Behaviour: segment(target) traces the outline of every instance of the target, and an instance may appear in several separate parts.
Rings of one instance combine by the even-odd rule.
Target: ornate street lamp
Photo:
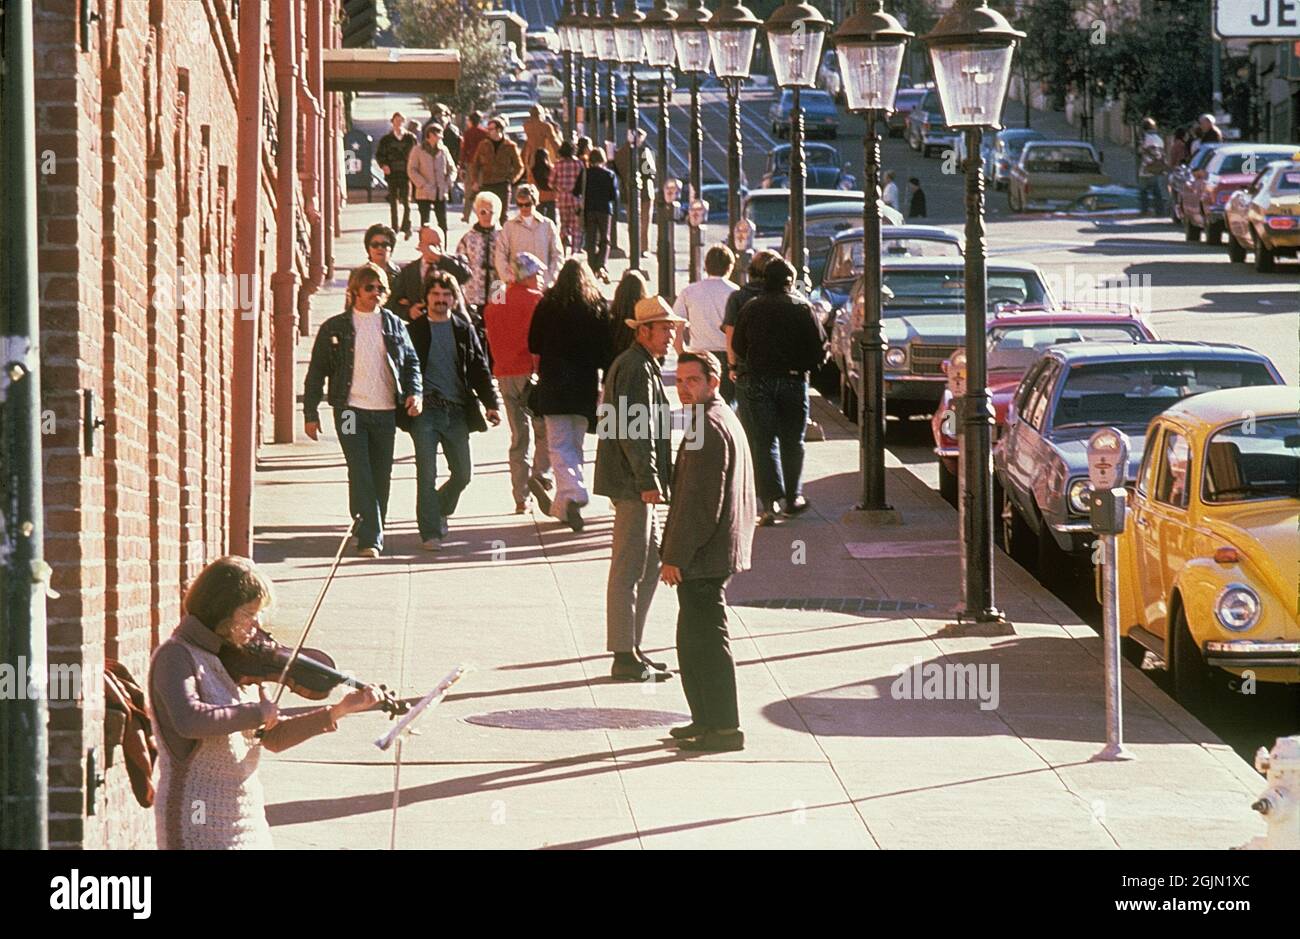
[[[765,24],[777,86],[791,91],[789,175],[789,214],[791,222],[791,262],[805,291],[811,286],[804,237],[806,169],[804,158],[804,123],[801,102],[801,89],[814,87],[826,34],[831,24],[810,3],[798,3],[789,0],[775,10]]]
[[[859,508],[867,513],[892,513],[883,521],[897,521],[886,501],[885,468],[884,462],[886,419],[884,380],[885,341],[882,334],[880,172],[880,139],[877,126],[893,109],[906,47],[913,34],[903,29],[896,18],[884,13],[882,0],[859,0],[854,14],[840,25],[833,37],[849,110],[864,114],[866,125],[864,140],[864,318],[862,338],[862,388],[859,397],[859,434],[863,495]]]
[[[740,219],[741,207],[739,194],[742,150],[740,134],[740,107],[739,96],[742,84],[749,76],[757,32],[762,23],[738,0],[723,0],[722,5],[708,21],[707,26],[714,71],[726,87],[729,107],[728,168],[728,197],[729,241],[734,247],[736,228]]]
[[[593,19],[598,58],[605,63],[605,94],[608,122],[606,126],[605,147],[607,155],[611,162],[617,147],[617,129],[618,113],[616,93],[616,72],[620,62],[615,30],[617,19],[615,12],[615,0],[604,0],[601,14]],[[616,207],[615,215],[611,220],[609,257],[618,258],[625,256],[618,244],[618,216]],[[598,0],[592,0],[593,6]]]
[[[584,0],[575,0],[575,34],[578,39],[580,48],[579,69],[576,95],[584,116],[579,133],[586,136],[590,131],[590,123],[593,119],[597,102],[597,71],[594,34],[591,15],[584,4]],[[590,84],[586,79],[586,69],[590,61],[592,73]]]
[[[573,0],[565,0],[562,14],[556,22],[556,27],[563,59],[564,111],[564,128],[566,137],[575,130],[576,107],[574,93],[574,79],[573,68],[575,49],[580,53],[580,38],[575,36],[575,13]]]
[[[700,75],[709,71],[711,58],[706,25],[710,17],[701,0],[688,0],[688,7],[679,13],[674,32],[674,38],[679,69],[690,75],[690,112],[691,126],[688,142],[689,157],[688,202],[690,206],[689,218],[696,217],[695,203],[702,200],[702,154],[703,136],[699,92]],[[691,223],[689,235],[689,282],[700,280],[702,244],[701,224]]]
[[[645,16],[636,6],[636,0],[625,0],[623,12],[616,18],[614,31],[619,61],[628,68],[627,86],[628,100],[627,135],[629,150],[627,188],[628,216],[628,243],[629,269],[640,270],[642,251],[640,225],[640,193],[642,174],[641,150],[637,143],[639,123],[637,80],[635,70],[645,59],[645,45],[643,31]]]
[[[660,184],[657,188],[657,202],[658,234],[657,251],[659,294],[670,302],[675,298],[675,267],[673,227],[676,198],[674,193],[670,199],[671,182],[669,168],[669,86],[676,57],[674,42],[674,29],[677,13],[669,8],[666,0],[656,0],[654,8],[645,14],[642,31],[646,62],[651,66],[659,69],[660,79],[658,118],[657,160]]]
[[[983,128],[1000,128],[1000,116],[1010,78],[1014,49],[1025,34],[1012,28],[1004,16],[980,0],[959,0],[923,40],[928,46],[945,118],[950,127],[965,130],[966,233],[965,288],[967,388],[957,405],[962,426],[960,479],[965,485],[959,503],[962,514],[964,605],[959,622],[1005,623],[1005,615],[994,606],[993,573],[993,520],[991,447],[994,415],[987,389],[986,333],[987,299],[983,177],[981,143]]]

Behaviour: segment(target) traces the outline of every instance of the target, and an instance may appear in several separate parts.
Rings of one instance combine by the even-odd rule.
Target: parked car
[[[564,86],[562,81],[553,74],[542,74],[537,76],[535,83],[536,96],[539,103],[549,108],[556,109],[562,106],[564,99]]]
[[[1148,649],[1167,662],[1176,698],[1188,704],[1205,697],[1225,670],[1240,677],[1247,670],[1260,682],[1300,683],[1300,620],[1297,616],[1297,571],[1300,567],[1300,393],[1294,387],[1225,389],[1196,395],[1169,408],[1151,421],[1143,446],[1144,455],[1130,499],[1127,527],[1118,539],[1120,633],[1125,654],[1137,662]]]
[[[1225,209],[1225,221],[1228,230],[1227,249],[1231,262],[1244,262],[1247,251],[1254,252],[1256,271],[1271,272],[1276,257],[1296,258],[1300,251],[1300,162],[1291,160],[1272,163],[1246,188],[1233,193]]]
[[[1021,152],[1026,143],[1036,140],[1047,140],[1046,135],[1039,131],[1026,128],[1006,128],[992,135],[992,144],[989,156],[985,165],[986,182],[991,183],[996,190],[1003,190],[1007,188],[1011,168],[1018,160]]]
[[[493,108],[494,112],[519,111],[527,113],[528,109],[538,102],[535,94],[516,91],[498,92],[494,99]]]
[[[1143,459],[1144,433],[1152,418],[1189,395],[1229,388],[1283,384],[1281,376],[1267,356],[1242,346],[1224,343],[1161,341],[1141,344],[1089,342],[1049,347],[1027,372],[1017,388],[1006,417],[1006,429],[993,452],[996,477],[1002,491],[1002,539],[1005,550],[1026,567],[1035,567],[1041,579],[1056,580],[1071,570],[1071,561],[1087,558],[1094,537],[1088,519],[1089,486],[1086,453],[1087,440],[1098,427],[1115,426],[1132,438],[1129,485]]]
[[[637,80],[637,98],[639,103],[646,102],[658,102],[660,88],[664,83],[664,76],[659,69],[646,65],[635,67],[635,73]],[[666,69],[667,92],[670,98],[676,87],[674,69]]]
[[[932,150],[957,149],[960,134],[948,126],[942,110],[942,102],[936,89],[929,89],[920,103],[911,110],[905,120],[905,133],[908,144],[914,150],[921,152],[924,157],[930,157]]]
[[[923,101],[926,95],[927,89],[923,88],[912,88],[900,87],[896,94],[894,108],[887,120],[887,132],[889,137],[900,137],[904,135],[906,124],[906,120],[911,111]]]
[[[1141,213],[1140,192],[1134,187],[1115,185],[1090,187],[1086,193],[1080,196],[1057,214],[1069,217],[1090,218],[1102,218],[1122,216],[1135,216]]]
[[[1224,209],[1233,192],[1247,186],[1269,162],[1291,158],[1297,150],[1294,145],[1225,144],[1218,147],[1202,168],[1195,169],[1190,181],[1182,190],[1182,214],[1186,241],[1199,242],[1203,230],[1207,242],[1213,244],[1221,243],[1224,227]]]
[[[708,205],[707,222],[728,222],[728,203],[729,185],[725,180],[702,180],[701,197]],[[739,194],[742,207],[749,193],[748,188],[741,184]]]
[[[1188,162],[1172,169],[1169,174],[1167,186],[1168,190],[1171,220],[1180,227],[1183,225],[1182,205],[1182,193],[1193,178],[1195,171],[1204,167],[1220,144],[1207,144],[1201,146]]]
[[[560,44],[557,32],[550,27],[527,32],[525,36],[525,51],[558,51]]]
[[[1010,311],[997,314],[988,322],[987,365],[987,387],[994,407],[995,421],[994,442],[1001,438],[1011,399],[1025,373],[1048,347],[1058,344],[1080,342],[1152,342],[1158,337],[1143,314],[1117,308],[1108,312],[1081,312],[1068,309],[1060,312]],[[955,416],[955,401],[948,385],[930,421],[939,465],[939,493],[952,504],[956,501],[958,444]],[[945,362],[945,376],[949,369]]]
[[[885,356],[886,413],[899,418],[932,414],[943,393],[946,380],[942,365],[965,340],[964,291],[964,261],[959,257],[888,257],[882,263],[883,296],[882,301],[883,334],[888,346]],[[991,259],[986,266],[990,314],[1005,309],[1027,307],[1051,310],[1060,308],[1038,267],[1024,262]],[[864,282],[861,276],[855,279],[848,300],[835,320],[832,341],[836,361],[844,364],[842,401],[853,414],[861,385],[860,346],[864,317]]]
[[[1065,207],[1094,187],[1111,185],[1111,179],[1101,170],[1102,156],[1092,144],[1080,141],[1062,140],[1028,141],[1022,148],[1019,161],[1011,167],[1008,185],[1008,203],[1011,211],[1016,212],[1038,209],[1050,210]]]
[[[843,176],[843,164],[837,148],[829,143],[805,143],[806,186],[811,188],[830,189],[837,188]],[[764,188],[789,188],[791,144],[778,144],[768,154],[765,170],[760,186]]]
[[[755,189],[743,198],[742,215],[749,221],[751,228],[751,243],[747,247],[756,250],[767,247],[778,248],[789,216],[789,189]],[[833,189],[807,189],[805,193],[806,206],[810,208],[815,205],[831,202],[856,203],[860,214],[864,193]]]
[[[821,137],[832,139],[837,138],[840,115],[833,99],[825,91],[803,90],[801,94],[801,106],[803,113],[806,140]],[[790,122],[793,103],[793,92],[784,88],[769,109],[769,120],[773,136],[779,139],[788,139],[790,135]]]

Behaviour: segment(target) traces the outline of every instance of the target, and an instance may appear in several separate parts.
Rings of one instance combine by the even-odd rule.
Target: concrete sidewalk
[[[820,399],[813,400],[829,439],[809,446],[806,515],[756,534],[754,570],[733,579],[730,616],[746,750],[736,754],[684,755],[666,742],[668,726],[687,720],[679,679],[650,686],[610,682],[605,647],[604,598],[612,520],[606,499],[593,499],[582,535],[539,515],[512,516],[504,427],[474,437],[475,474],[441,554],[423,553],[414,528],[414,469],[409,438],[400,433],[386,556],[375,561],[346,556],[309,640],[363,680],[386,683],[404,697],[420,697],[457,663],[473,669],[405,745],[397,842],[400,847],[784,847],[1229,848],[1264,831],[1249,805],[1262,787],[1260,776],[1138,672],[1125,665],[1127,739],[1139,759],[1123,764],[1090,763],[1104,735],[1100,639],[1023,571],[999,554],[997,598],[1015,622],[1014,636],[963,639],[947,629],[958,585],[955,512],[891,458],[888,495],[906,524],[874,529],[839,522],[857,496],[857,449],[853,431]],[[389,844],[394,760],[372,744],[390,726],[381,714],[351,716],[339,730],[262,762],[270,821],[281,848],[376,848]],[[347,524],[345,463],[332,439],[262,448],[256,489],[257,559],[278,585],[277,634],[295,639]],[[899,675],[919,664],[975,666],[987,679],[982,700],[899,698]],[[661,585],[647,629],[647,650],[674,665],[675,595]],[[361,257],[360,232],[384,207],[348,208],[339,259]],[[337,284],[318,299],[312,329],[342,306]]]

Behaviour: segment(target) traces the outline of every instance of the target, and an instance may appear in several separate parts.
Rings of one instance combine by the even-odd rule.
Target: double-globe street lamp
[[[740,247],[736,242],[737,227],[741,218],[741,205],[739,193],[742,149],[740,131],[740,92],[743,81],[749,77],[757,30],[763,24],[737,0],[723,0],[722,4],[708,21],[707,26],[710,49],[716,75],[726,86],[729,113],[728,160],[728,202],[729,242],[739,253]]]
[[[798,281],[806,291],[811,286],[804,238],[806,173],[804,154],[804,121],[801,103],[801,88],[814,88],[824,40],[830,24],[815,7],[808,3],[798,3],[789,0],[772,13],[765,24],[777,86],[791,91],[789,170],[789,212],[791,236],[791,261],[796,270]]]
[[[690,75],[690,132],[688,138],[688,209],[693,212],[697,202],[702,201],[702,158],[703,136],[699,92],[700,76],[709,70],[711,58],[707,29],[710,14],[704,9],[703,0],[688,0],[688,6],[678,14],[674,34],[679,69]],[[689,226],[689,282],[696,282],[701,277],[702,218]]]
[[[833,37],[849,110],[865,115],[863,236],[864,244],[864,317],[862,339],[862,392],[859,396],[859,434],[862,481],[861,511],[885,523],[898,521],[886,501],[884,450],[886,422],[884,371],[885,342],[882,331],[882,304],[879,122],[887,118],[894,105],[907,43],[914,35],[903,29],[897,19],[883,12],[883,0],[859,0],[854,14],[842,23]]]
[[[645,58],[649,65],[659,70],[657,161],[660,182],[656,189],[658,289],[658,294],[671,302],[675,297],[675,260],[673,226],[676,196],[681,184],[669,174],[669,101],[672,70],[676,60],[674,29],[678,14],[668,7],[668,0],[656,0],[654,8],[645,14],[642,29]]]
[[[575,13],[573,0],[565,0],[562,13],[556,22],[556,26],[562,57],[564,106],[563,111],[563,128],[566,136],[573,134],[576,127],[576,110],[573,66],[575,49],[580,50],[580,39],[575,38]]]
[[[579,46],[578,63],[578,78],[576,92],[578,106],[583,112],[583,121],[575,124],[577,135],[587,135],[591,133],[591,122],[593,118],[596,95],[596,47],[591,13],[587,9],[584,0],[575,0],[574,34]],[[590,83],[586,77],[587,63],[591,65],[592,73]]]
[[[637,8],[636,0],[625,0],[623,12],[615,20],[614,34],[619,61],[628,69],[627,87],[628,103],[627,127],[628,153],[626,192],[628,208],[628,242],[629,270],[640,270],[642,256],[640,221],[640,192],[642,175],[641,148],[638,143],[639,119],[636,67],[642,63],[645,57],[643,26],[646,15]]]
[[[616,74],[620,61],[616,31],[617,21],[614,0],[603,0],[603,9],[599,15],[593,15],[593,31],[596,43],[597,56],[606,66],[604,94],[608,119],[604,140],[606,153],[611,160],[617,148],[617,117]],[[624,257],[618,245],[618,227],[617,206],[610,224],[610,257]],[[598,0],[592,0],[593,11]],[[600,127],[599,116],[596,120],[596,127]]]
[[[1015,47],[1025,34],[1013,29],[1002,14],[988,7],[986,0],[959,0],[923,40],[929,47],[936,83],[948,126],[966,131],[965,190],[966,230],[965,283],[965,343],[967,374],[966,392],[958,401],[963,466],[962,525],[964,603],[958,622],[1003,623],[1006,617],[993,604],[993,519],[991,447],[994,415],[987,389],[986,329],[987,299],[983,178],[981,144],[983,128],[1000,129],[1000,116],[1010,78]]]

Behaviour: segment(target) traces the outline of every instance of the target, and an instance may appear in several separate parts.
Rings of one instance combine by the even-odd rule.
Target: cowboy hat
[[[686,323],[687,320],[674,314],[671,308],[662,297],[655,295],[639,300],[635,307],[635,318],[625,319],[626,325],[634,329],[641,325],[659,322]]]

